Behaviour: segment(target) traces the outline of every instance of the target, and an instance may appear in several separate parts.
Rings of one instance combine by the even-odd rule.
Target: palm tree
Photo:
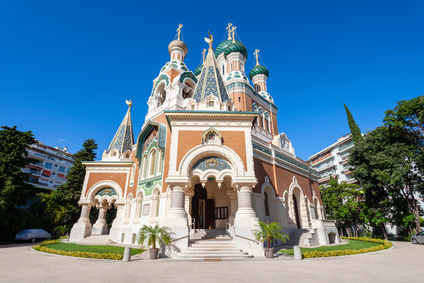
[[[271,238],[280,239],[284,243],[289,239],[288,235],[282,231],[282,228],[280,224],[276,222],[266,223],[259,221],[259,225],[257,225],[259,229],[252,230],[256,239],[257,240],[262,242],[267,241],[267,248],[269,251],[271,243]]]
[[[151,259],[156,259],[158,254],[159,249],[155,246],[161,244],[168,245],[171,240],[170,228],[165,226],[161,227],[157,224],[154,227],[145,225],[140,229],[139,233],[139,237],[138,244],[143,245],[147,239],[147,245],[153,247],[149,250]]]

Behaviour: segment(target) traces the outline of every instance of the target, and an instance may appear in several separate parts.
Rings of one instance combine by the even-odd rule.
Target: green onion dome
[[[223,51],[224,53],[225,59],[230,53],[237,52],[241,53],[244,57],[246,60],[248,56],[247,50],[243,43],[237,40],[236,39],[233,43],[233,40],[225,40],[218,45],[214,52],[216,59]]]
[[[269,72],[267,68],[263,66],[259,65],[257,65],[250,71],[249,76],[252,81],[252,79],[253,77],[259,74],[263,74],[264,75],[268,78],[269,76]]]
[[[197,76],[201,73],[203,66],[204,65],[201,65],[197,67],[194,72],[195,76]]]

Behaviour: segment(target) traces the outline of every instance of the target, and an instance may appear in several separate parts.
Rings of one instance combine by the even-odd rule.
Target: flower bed
[[[347,249],[322,252],[318,251],[306,252],[302,254],[304,258],[330,257],[336,256],[340,256],[360,254],[374,252],[390,248],[393,246],[392,243],[384,240],[364,237],[343,237],[343,239],[363,241],[366,242],[370,242],[380,244],[374,247],[366,248],[355,250]]]

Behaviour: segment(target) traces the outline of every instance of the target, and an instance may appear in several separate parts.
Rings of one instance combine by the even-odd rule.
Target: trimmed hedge
[[[88,258],[103,259],[122,260],[123,256],[123,255],[119,254],[107,253],[95,253],[91,252],[69,251],[64,251],[53,249],[46,247],[46,246],[59,243],[62,241],[58,240],[48,240],[50,241],[45,241],[38,245],[34,246],[33,247],[34,250],[47,253],[61,255],[66,256],[77,257]]]
[[[310,252],[306,252],[302,254],[304,258],[330,257],[336,256],[340,256],[360,254],[374,252],[390,248],[394,245],[392,243],[384,240],[364,237],[342,237],[343,239],[354,240],[369,242],[378,243],[379,245],[374,247],[361,249],[357,250],[348,250],[350,249],[343,250],[339,250],[323,252],[316,251]]]

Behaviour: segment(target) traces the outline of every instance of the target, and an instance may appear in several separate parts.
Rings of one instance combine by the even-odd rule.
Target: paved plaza
[[[169,259],[150,260],[140,256],[135,256],[131,262],[105,260],[83,259],[50,255],[36,252],[31,250],[31,245],[25,244],[1,246],[0,251],[1,272],[0,281],[5,282],[149,282],[424,282],[424,274],[423,264],[424,258],[424,245],[413,245],[407,242],[395,242],[393,249],[377,253],[356,256],[313,259],[308,259],[297,261],[285,258],[211,262],[199,261],[185,261]]]

